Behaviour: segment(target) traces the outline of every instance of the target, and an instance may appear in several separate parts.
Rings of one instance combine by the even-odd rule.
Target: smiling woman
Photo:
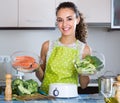
[[[48,93],[49,89],[49,85],[53,83],[69,83],[73,84],[78,85],[78,81],[79,81],[82,88],[86,88],[89,82],[89,76],[82,76],[78,74],[74,66],[73,61],[76,56],[78,56],[81,58],[85,57],[86,55],[91,54],[91,50],[86,41],[87,36],[87,32],[86,25],[84,22],[84,20],[81,13],[78,10],[75,4],[71,2],[63,2],[57,7],[56,11],[56,15],[57,25],[61,33],[61,37],[56,40],[50,41],[52,40],[48,40],[43,43],[42,48],[40,54],[41,60],[42,58],[43,63],[39,69],[40,70],[36,71],[36,75],[38,78],[42,83],[40,88],[47,93]]]
[[[76,31],[74,32],[70,32],[73,33],[75,35],[76,39],[78,39],[83,42],[86,43],[87,33],[87,28],[86,23],[85,23],[83,18],[83,14],[78,11],[78,9],[74,3],[73,5],[70,1],[69,3],[61,3],[61,5],[59,5],[56,11],[57,21],[58,26],[61,32],[62,33],[61,29],[62,31],[61,26],[65,27],[64,26],[66,25],[70,27],[68,28],[73,27],[73,31]],[[69,26],[68,24],[69,22]]]

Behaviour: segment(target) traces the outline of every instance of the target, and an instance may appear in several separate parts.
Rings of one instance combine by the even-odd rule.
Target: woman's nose
[[[67,25],[67,21],[63,21],[63,26],[66,26]]]

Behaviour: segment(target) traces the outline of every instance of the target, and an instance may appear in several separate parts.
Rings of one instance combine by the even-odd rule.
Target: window
[[[119,28],[120,30],[120,0],[112,0],[112,4],[111,2],[112,6],[112,9],[111,12],[112,10],[111,17],[112,15],[111,20],[111,28],[117,28],[115,29]]]

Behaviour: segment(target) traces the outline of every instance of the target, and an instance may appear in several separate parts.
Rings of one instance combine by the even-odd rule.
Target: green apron
[[[41,85],[41,90],[42,90],[48,94],[49,88],[49,84],[54,83],[71,83],[78,84],[78,74],[75,69],[73,63],[73,61],[75,57],[78,53],[79,52],[78,49],[70,48],[71,47],[61,46],[56,44],[53,49],[46,65],[46,68],[44,77],[43,81]]]

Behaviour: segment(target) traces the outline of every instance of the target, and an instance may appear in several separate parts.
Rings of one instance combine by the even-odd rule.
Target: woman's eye
[[[68,21],[71,21],[72,19],[73,18],[68,18]]]
[[[59,18],[56,20],[58,23],[66,21],[70,21],[74,19],[70,17],[69,17],[65,20]]]
[[[57,22],[62,22],[64,20],[61,19],[57,19]]]

